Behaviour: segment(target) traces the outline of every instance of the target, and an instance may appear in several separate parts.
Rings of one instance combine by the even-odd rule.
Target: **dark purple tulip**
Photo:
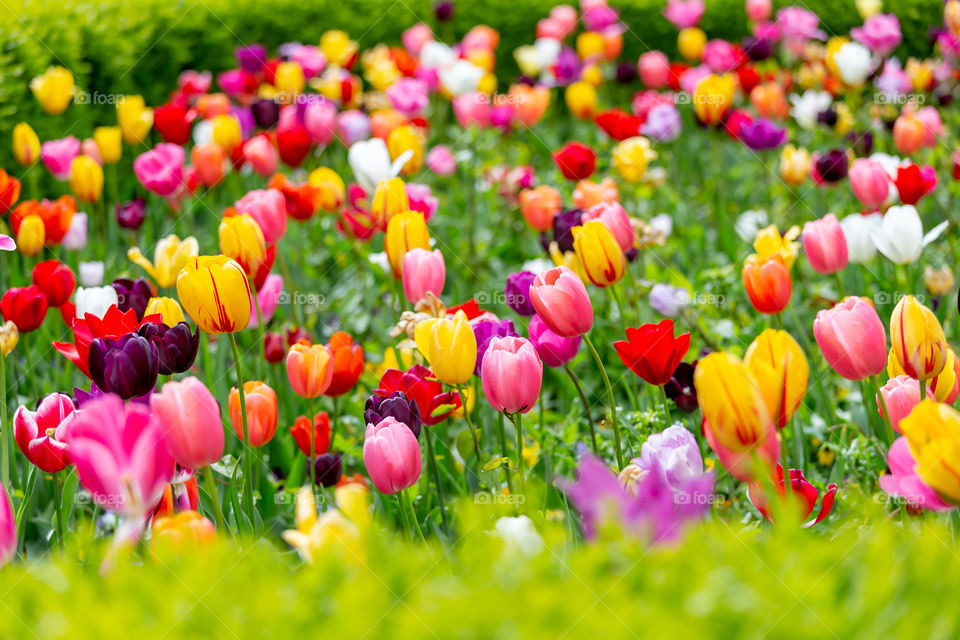
[[[391,416],[408,426],[418,439],[421,431],[421,419],[419,409],[415,400],[409,400],[404,392],[397,391],[385,398],[373,394],[366,400],[364,415],[364,421],[369,424],[377,424],[386,417]]]
[[[125,203],[118,203],[115,208],[117,220],[120,227],[131,230],[138,230],[142,225],[146,216],[146,202],[144,198],[139,197]]]
[[[134,309],[136,313],[138,320],[142,320],[147,306],[154,294],[148,282],[143,278],[139,278],[135,281],[128,278],[118,278],[110,284],[116,290],[118,297],[118,308],[121,312],[125,312],[130,309]]]
[[[266,63],[268,58],[268,54],[266,48],[258,43],[235,48],[235,56],[240,67],[244,70],[250,73],[258,73]]]
[[[342,474],[342,470],[341,453],[329,452],[317,456],[314,460],[315,478],[317,486],[330,487],[334,487],[340,479]]]
[[[535,312],[529,294],[529,288],[536,276],[535,274],[529,271],[520,271],[522,272],[512,273],[507,277],[505,289],[505,300],[507,305],[514,311],[520,315],[526,317],[532,316]]]
[[[847,176],[848,166],[848,155],[842,150],[836,149],[828,152],[818,157],[815,164],[815,169],[824,182],[832,183],[843,179]]]
[[[474,332],[477,345],[477,359],[474,373],[479,377],[484,355],[489,346],[491,339],[495,337],[504,337],[509,336],[518,337],[513,324],[512,320],[505,319],[498,321],[484,321],[473,325]]]
[[[578,78],[580,74],[581,66],[580,60],[576,52],[568,46],[564,46],[558,55],[555,65],[554,72],[558,83],[561,85],[569,84]]]
[[[828,108],[817,115],[818,122],[832,128],[835,126],[838,120],[839,116],[836,110],[832,108]]]
[[[553,226],[553,236],[552,241],[556,242],[559,248],[562,252],[573,251],[573,242],[572,229],[581,224],[581,219],[584,211],[577,209],[573,209],[557,214],[554,219]],[[550,239],[542,234],[541,241],[545,250],[549,250]]]
[[[181,321],[171,327],[163,323],[145,323],[138,331],[139,335],[151,341],[157,349],[159,361],[159,373],[163,375],[170,375],[187,371],[192,367],[197,355],[199,346],[199,327],[194,333],[187,322]]]
[[[452,19],[454,14],[454,6],[452,1],[447,0],[434,3],[434,10],[437,20],[442,21],[448,21]]]
[[[616,78],[618,83],[623,84],[629,84],[633,82],[637,79],[637,69],[635,64],[628,62],[620,62],[616,68]]]
[[[671,378],[664,387],[665,394],[682,411],[689,414],[697,410],[698,406],[698,401],[693,379],[696,363],[680,362],[675,370]]]
[[[873,134],[869,131],[865,131],[861,132],[852,132],[848,134],[848,138],[851,142],[853,148],[856,155],[864,157],[871,154],[873,147]]]
[[[99,388],[108,393],[114,393],[125,399],[146,394],[154,390],[159,370],[159,359],[156,346],[148,339],[135,333],[128,333],[118,339],[106,338],[98,338],[91,343],[88,362],[91,378]]]
[[[739,136],[746,146],[754,150],[767,150],[777,148],[786,142],[788,137],[786,129],[765,118],[761,117],[740,125]]]
[[[260,128],[265,129],[269,129],[276,125],[279,118],[280,106],[277,101],[270,99],[257,99],[252,103],[251,108],[253,119]]]
[[[768,39],[762,38],[757,38],[753,36],[746,36],[742,42],[745,53],[749,56],[752,61],[759,61],[767,59],[772,55],[773,51],[772,43]]]

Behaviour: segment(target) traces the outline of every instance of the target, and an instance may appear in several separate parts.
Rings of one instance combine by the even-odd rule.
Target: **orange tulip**
[[[327,347],[319,344],[308,345],[300,344],[295,344],[290,347],[286,359],[286,367],[289,381],[294,391],[303,398],[314,398],[323,394],[331,384],[334,371],[332,351]]]
[[[222,148],[214,143],[206,143],[194,146],[191,152],[191,160],[201,182],[208,188],[212,187],[223,179],[225,172],[225,154]]]
[[[521,213],[529,225],[538,231],[547,231],[552,229],[555,215],[561,210],[562,204],[560,193],[553,187],[546,185],[542,185],[537,187],[523,190],[520,194],[519,199]]]
[[[332,380],[324,395],[334,397],[343,395],[353,388],[362,373],[364,364],[364,354],[362,346],[354,344],[352,337],[346,332],[340,331],[331,336],[328,347],[333,355]]]
[[[742,271],[742,280],[751,303],[758,312],[765,314],[777,314],[783,311],[789,303],[792,290],[792,280],[789,270],[780,254],[775,254],[765,259],[760,258],[754,254],[747,259]]]
[[[246,381],[244,387],[249,442],[250,446],[259,447],[265,445],[272,439],[276,431],[278,420],[278,406],[276,394],[272,388],[260,381]],[[231,422],[236,433],[243,441],[243,428],[240,407],[240,396],[239,389],[235,387],[231,389],[228,403]]]

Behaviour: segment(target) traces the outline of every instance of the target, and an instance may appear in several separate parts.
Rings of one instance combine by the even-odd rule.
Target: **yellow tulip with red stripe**
[[[905,296],[899,302],[891,315],[890,332],[893,353],[900,366],[906,374],[916,379],[925,381],[938,376],[946,366],[948,345],[942,328],[937,318],[931,310],[919,302],[912,296]]]
[[[15,158],[20,165],[25,166],[31,165],[40,158],[41,144],[38,136],[31,126],[25,122],[20,122],[13,128],[13,150]]]
[[[423,213],[409,210],[391,217],[387,225],[384,246],[395,278],[401,278],[403,259],[407,252],[415,248],[428,249],[430,237]]]
[[[907,439],[911,452],[916,460],[915,470],[922,480],[945,499],[955,503],[960,502],[960,413],[948,405],[935,402],[929,399],[923,399],[899,424],[899,428]]]
[[[733,355],[721,352],[714,352],[704,357],[698,362],[694,375],[694,383],[703,417],[709,424],[719,444],[730,451],[739,452],[749,451],[763,442],[770,432],[771,418],[763,393],[746,365]]]
[[[760,390],[774,424],[778,429],[782,429],[789,421],[803,399],[809,380],[809,366],[801,348],[788,332],[767,329],[758,336],[748,348],[743,361]]]
[[[929,388],[934,394],[937,401],[951,404],[956,400],[960,387],[958,387],[960,362],[952,348],[947,347],[947,361],[942,371],[929,381]],[[907,375],[891,348],[888,355],[887,372],[889,378],[894,378],[901,375]]]
[[[436,378],[447,384],[456,385],[466,383],[473,374],[477,356],[477,344],[474,332],[464,312],[460,310],[452,317],[424,320],[416,325],[414,336],[417,347],[427,360]]]
[[[246,327],[251,316],[249,282],[243,268],[234,260],[224,255],[211,256],[201,256],[190,259],[181,271],[176,281],[178,297],[186,312],[199,327],[208,334],[232,333]]]
[[[617,283],[624,275],[626,267],[626,259],[623,252],[609,228],[599,220],[593,220],[572,229],[574,249],[585,274],[590,282],[599,287],[606,287]]]

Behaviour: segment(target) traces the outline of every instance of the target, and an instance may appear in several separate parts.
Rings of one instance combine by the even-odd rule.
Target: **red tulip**
[[[184,105],[171,103],[154,108],[154,126],[165,142],[181,145],[186,144],[190,139],[192,124],[196,113]]]
[[[415,365],[406,372],[396,369],[388,369],[381,378],[379,386],[373,393],[381,397],[388,397],[397,391],[401,391],[411,400],[416,402],[423,424],[432,425],[440,423],[453,411],[461,407],[461,398],[456,391],[443,392],[443,385],[428,368],[421,365]]]
[[[46,297],[39,287],[31,285],[27,287],[15,287],[8,290],[0,300],[0,311],[5,319],[13,322],[21,333],[33,331],[41,325],[45,317],[48,306]]]
[[[803,472],[797,469],[789,469],[790,491],[800,510],[800,518],[805,519],[812,513],[820,493],[804,476]],[[773,523],[769,501],[763,487],[756,483],[749,483],[748,488],[748,496],[751,502],[769,522]],[[817,516],[813,519],[803,524],[804,528],[813,526],[826,518],[831,511],[838,488],[838,484],[829,484],[821,502],[821,506]],[[786,500],[787,487],[782,465],[777,463],[773,480],[777,497],[782,500]]]
[[[936,174],[931,170],[925,170],[914,164],[898,167],[895,183],[902,204],[915,205],[921,198],[936,187]]]
[[[666,319],[657,324],[645,324],[638,328],[626,328],[627,341],[615,341],[614,346],[620,358],[628,368],[647,382],[654,385],[661,386],[669,382],[674,371],[689,349],[690,333],[685,333],[677,337],[674,336],[674,325],[672,319]]]
[[[327,452],[330,446],[331,430],[330,418],[327,412],[322,411],[315,414],[313,420],[313,434],[310,433],[310,420],[305,416],[297,417],[294,424],[289,430],[301,452],[308,457],[313,457]],[[313,454],[310,453],[312,436]]]
[[[5,213],[12,208],[19,198],[21,191],[21,182],[16,178],[7,174],[4,170],[0,169],[0,214]]]
[[[570,142],[561,149],[553,154],[554,161],[566,179],[577,181],[589,178],[594,172],[596,160],[595,154],[591,148],[579,142]]]
[[[277,332],[271,332],[264,335],[264,357],[270,364],[275,364],[283,361],[286,355],[286,349],[284,343],[284,339],[282,334]]]
[[[69,300],[75,290],[76,284],[75,276],[70,267],[54,259],[38,263],[34,268],[32,275],[33,282],[43,293],[46,298],[49,307],[59,307]]]
[[[612,109],[600,113],[595,119],[595,123],[609,136],[613,139],[619,141],[638,135],[642,121],[639,117],[627,113],[620,109]]]
[[[289,166],[296,167],[300,165],[308,154],[312,143],[311,137],[305,127],[297,125],[277,131],[276,137],[279,154],[282,161]]]

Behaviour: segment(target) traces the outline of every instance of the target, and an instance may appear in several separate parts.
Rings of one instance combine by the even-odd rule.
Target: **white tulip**
[[[412,157],[412,151],[406,151],[391,163],[390,155],[385,142],[377,137],[357,142],[350,147],[348,154],[348,162],[360,186],[364,188],[368,196],[372,197],[380,181],[396,177],[405,163]]]
[[[790,94],[789,99],[793,106],[790,111],[791,115],[801,127],[808,129],[812,129],[816,127],[819,114],[830,108],[833,99],[829,92],[823,91],[806,90],[802,95]]]
[[[448,45],[432,40],[424,44],[420,52],[420,66],[427,69],[432,69],[447,66],[457,60],[457,55]]]
[[[834,61],[837,66],[843,80],[848,85],[858,86],[864,83],[872,68],[871,53],[866,47],[857,42],[850,42],[841,46],[834,56]]]
[[[481,68],[465,60],[460,59],[449,65],[438,70],[438,76],[441,83],[454,97],[477,90],[480,82],[486,72]]]
[[[767,211],[763,210],[747,210],[738,216],[734,226],[735,231],[742,240],[752,243],[760,229],[764,228],[769,224]]]
[[[908,264],[916,261],[919,257],[923,248],[939,237],[950,223],[946,221],[940,223],[924,236],[922,222],[915,207],[911,205],[903,205],[889,208],[883,218],[881,226],[871,231],[871,236],[878,250],[895,264]]]
[[[103,284],[105,268],[103,261],[92,261],[88,262],[80,261],[78,267],[80,284],[85,287],[97,287]]]
[[[100,287],[78,287],[75,294],[76,317],[81,318],[87,314],[91,314],[102,319],[110,307],[119,304],[118,294],[112,286],[108,285]]]
[[[849,261],[858,264],[865,264],[874,258],[877,252],[871,235],[872,229],[879,229],[882,224],[882,214],[875,212],[868,215],[852,214],[844,218],[840,223],[845,236],[848,250]]]

